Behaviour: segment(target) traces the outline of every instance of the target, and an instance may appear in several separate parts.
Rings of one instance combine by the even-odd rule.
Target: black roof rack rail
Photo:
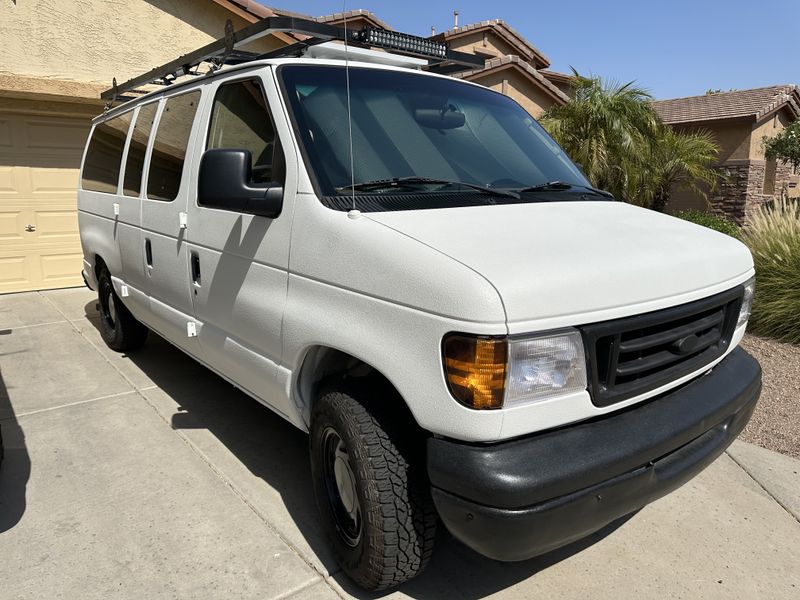
[[[484,59],[475,55],[450,50],[445,43],[398,32],[371,27],[355,30],[345,29],[312,20],[285,16],[265,18],[238,31],[234,31],[230,19],[225,24],[225,36],[200,48],[120,84],[114,78],[112,87],[101,93],[101,98],[110,102],[121,99],[123,94],[147,84],[159,83],[167,85],[183,75],[198,74],[194,71],[201,63],[208,62],[220,67],[225,64],[239,64],[253,60],[286,56],[299,56],[310,46],[332,40],[339,40],[363,47],[380,47],[392,52],[429,59],[428,69],[444,73],[459,71],[466,67],[473,69],[484,65]],[[287,32],[308,36],[305,40],[262,54],[238,50],[237,47],[276,32]]]

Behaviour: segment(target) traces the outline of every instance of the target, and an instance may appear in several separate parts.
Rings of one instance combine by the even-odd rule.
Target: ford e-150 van
[[[484,87],[421,69],[418,61],[391,52],[344,50],[342,45],[310,46],[302,56],[241,61],[125,102],[95,119],[83,158],[78,198],[85,281],[99,296],[103,340],[116,351],[138,350],[152,330],[309,435],[313,483],[323,528],[343,569],[364,588],[379,589],[402,583],[423,569],[431,556],[437,526],[486,557],[512,562],[544,553],[585,536],[679,487],[718,457],[748,422],[760,392],[760,365],[738,346],[747,325],[754,287],[753,262],[747,248],[730,236],[616,200],[594,187],[537,122],[512,99]]]

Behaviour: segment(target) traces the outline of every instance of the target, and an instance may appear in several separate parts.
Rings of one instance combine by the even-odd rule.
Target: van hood
[[[587,320],[572,320],[575,325],[596,320],[592,316],[603,315],[608,318],[657,309],[721,291],[738,283],[753,268],[752,258],[746,246],[729,236],[661,213],[615,201],[554,202],[373,213],[365,216],[439,251],[479,273],[496,288],[503,302],[510,330],[514,322],[557,322],[563,316],[583,316]]]

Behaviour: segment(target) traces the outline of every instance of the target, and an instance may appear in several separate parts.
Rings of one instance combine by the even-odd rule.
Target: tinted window
[[[147,195],[149,199],[173,201],[177,196],[180,185],[189,137],[201,92],[197,91],[168,98],[161,116],[155,138],[148,172]]]
[[[448,78],[433,77],[406,71],[359,68],[350,68],[349,83],[344,66],[287,66],[278,68],[301,143],[323,196],[348,196],[353,193],[349,185],[403,178],[426,178],[440,180],[445,184],[411,183],[396,187],[399,191],[417,194],[414,206],[436,207],[438,202],[451,201],[456,190],[466,203],[486,200],[486,196],[475,198],[480,192],[458,187],[459,182],[501,189],[519,189],[556,180],[584,187],[589,183],[563,151],[529,114],[510,98],[488,89]],[[367,198],[361,203],[357,189],[355,205],[361,210],[376,210],[375,201]],[[363,188],[363,195],[392,195],[392,189]],[[328,205],[352,207],[350,203],[340,203],[333,200]],[[582,196],[567,193],[560,196],[574,200]],[[387,200],[383,209],[390,210],[391,200]]]
[[[125,141],[131,121],[131,112],[127,112],[97,125],[94,129],[89,145],[84,163],[81,186],[85,190],[89,190],[110,193],[116,193]]]
[[[220,148],[245,149],[251,152],[254,182],[266,182],[283,179],[282,160],[279,165],[274,165],[275,145],[276,136],[263,91],[256,81],[249,80],[235,82],[221,86],[217,92],[213,105],[208,142],[208,148]]]
[[[123,179],[123,191],[125,195],[138,197],[140,193],[145,154],[148,141],[152,129],[158,102],[153,102],[140,108],[131,136]]]

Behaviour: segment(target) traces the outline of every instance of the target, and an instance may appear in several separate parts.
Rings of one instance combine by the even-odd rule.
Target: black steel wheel
[[[149,330],[145,326],[135,319],[116,294],[108,269],[102,269],[98,278],[98,295],[100,318],[100,333],[105,343],[112,349],[119,352],[134,350],[139,348],[144,344]]]
[[[397,398],[387,398],[373,388],[342,386],[324,391],[312,411],[310,438],[311,464],[315,494],[323,525],[339,565],[357,584],[368,590],[378,590],[396,586],[413,577],[424,569],[432,554],[437,520],[425,469],[424,454],[424,439],[413,420],[392,412],[386,407]]]

